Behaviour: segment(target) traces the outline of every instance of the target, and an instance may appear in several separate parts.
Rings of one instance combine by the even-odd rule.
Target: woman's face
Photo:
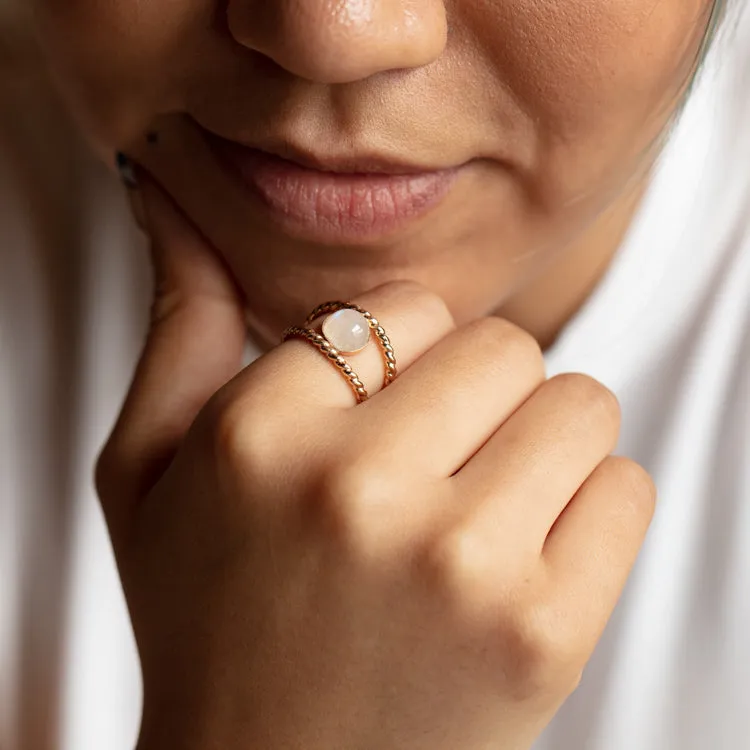
[[[159,0],[36,0],[40,34],[62,88],[90,139],[106,158],[122,149],[154,176],[226,259],[246,293],[256,333],[269,340],[323,299],[348,297],[391,278],[416,278],[444,295],[459,321],[495,311],[613,200],[674,109],[701,44],[714,0]],[[322,174],[259,155],[256,148],[338,174]]]

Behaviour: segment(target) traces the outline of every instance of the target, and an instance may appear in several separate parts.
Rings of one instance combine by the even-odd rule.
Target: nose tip
[[[443,0],[231,0],[227,9],[229,30],[237,42],[264,55],[294,75],[314,82],[331,84],[354,82],[385,71],[415,68],[427,65],[437,59],[445,48],[447,37],[447,20]]]

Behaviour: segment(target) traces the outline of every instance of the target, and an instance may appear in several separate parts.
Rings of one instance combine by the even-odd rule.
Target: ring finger
[[[244,393],[252,394],[254,398],[261,398],[266,405],[282,399],[287,411],[291,405],[299,413],[319,411],[321,407],[347,410],[356,404],[355,393],[344,374],[327,356],[308,341],[293,337],[258,360],[229,385],[225,396],[242,398]],[[438,296],[414,281],[389,282],[350,301],[372,314],[385,330],[395,353],[398,372],[403,372],[426,351],[455,328],[455,323],[444,301]],[[383,353],[373,332],[367,346],[357,353],[344,356],[371,396],[382,388],[385,368]]]

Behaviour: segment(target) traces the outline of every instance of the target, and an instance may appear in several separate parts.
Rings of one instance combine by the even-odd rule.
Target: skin
[[[543,354],[533,336],[495,315],[458,327],[441,297],[413,282],[391,282],[354,299],[385,323],[402,372],[389,387],[377,391],[383,364],[374,346],[351,358],[374,394],[356,407],[351,390],[304,341],[287,341],[239,372],[246,327],[240,297],[217,257],[154,184],[144,182],[145,221],[161,275],[149,337],[120,419],[98,462],[97,479],[138,644],[144,680],[144,711],[138,750],[278,749],[427,750],[527,749],[574,688],[623,588],[653,514],[656,491],[648,472],[628,458],[612,456],[620,428],[619,404],[608,388],[583,374],[565,374],[545,381]]]
[[[246,296],[252,332],[262,347],[274,345],[285,326],[298,321],[321,299],[352,296],[387,280],[410,278],[443,296],[459,323],[492,313],[507,317],[548,346],[606,269],[632,214],[641,185],[628,182],[671,113],[693,65],[713,4],[708,0],[547,1],[377,0],[349,3],[231,0],[226,15],[213,0],[144,3],[133,0],[37,0],[38,29],[54,70],[86,134],[107,161],[116,149],[125,150],[156,178],[225,259]],[[195,126],[196,121],[220,134],[263,146],[286,138],[310,150],[323,143],[336,155],[373,151],[434,166],[472,162],[459,186],[434,213],[405,230],[364,246],[321,246],[286,236],[248,211],[242,192],[215,166]],[[159,142],[148,144],[148,132],[159,132]],[[562,275],[570,283],[553,284]]]
[[[151,242],[157,277],[151,330],[120,418],[97,464],[97,483],[113,541],[141,657],[145,694],[140,750],[323,748],[527,749],[574,688],[623,588],[653,513],[656,489],[644,468],[613,454],[621,425],[618,401],[606,387],[581,373],[546,379],[542,352],[606,269],[637,204],[644,182],[631,177],[671,115],[692,69],[710,11],[708,0],[442,2],[435,0],[372,0],[354,3],[180,0],[168,3],[38,0],[39,31],[59,82],[84,130],[103,155],[121,148],[139,164],[140,189],[131,195]],[[470,161],[457,189],[428,218],[384,239],[352,246],[318,245],[285,235],[247,210],[245,200],[209,157],[194,122],[259,145],[280,138],[335,147],[339,155],[371,149],[433,165]],[[394,342],[401,375],[381,392],[382,364],[374,346],[350,358],[373,396],[358,407],[345,383],[307,343],[293,340],[272,348],[281,330],[327,298],[352,299],[376,314]],[[252,335],[270,351],[241,371],[247,319]]]

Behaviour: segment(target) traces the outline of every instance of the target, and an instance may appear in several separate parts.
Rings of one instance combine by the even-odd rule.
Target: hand
[[[241,302],[222,264],[164,195],[148,182],[142,190],[162,282],[149,338],[120,419],[99,461],[97,476],[136,635],[144,676],[143,750],[290,750],[516,750],[530,745],[576,685],[627,578],[652,516],[656,489],[646,471],[630,460],[609,455],[616,447],[620,418],[617,400],[605,387],[585,375],[567,374],[546,380],[541,350],[529,335],[504,320],[487,317],[457,330],[442,300],[414,283],[390,283],[355,300],[383,322],[399,359],[400,375],[394,383],[359,406],[341,375],[305,341],[288,341],[238,373],[245,334]],[[374,394],[383,371],[375,344],[350,359]]]

